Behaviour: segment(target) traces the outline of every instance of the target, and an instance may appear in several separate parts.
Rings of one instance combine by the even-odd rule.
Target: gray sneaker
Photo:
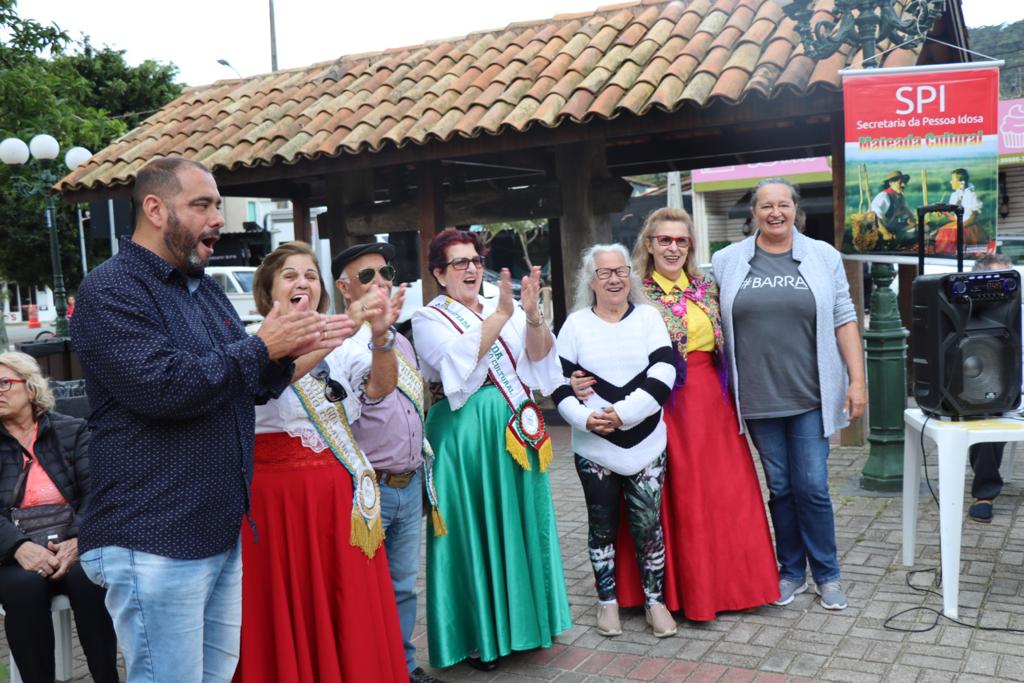
[[[784,606],[789,604],[794,600],[795,596],[804,592],[808,589],[807,579],[793,580],[782,578],[779,583],[780,597],[773,604],[779,606]]]
[[[820,603],[823,608],[830,610],[843,610],[848,606],[847,597],[842,588],[840,581],[836,580],[815,586],[815,591],[820,597]]]

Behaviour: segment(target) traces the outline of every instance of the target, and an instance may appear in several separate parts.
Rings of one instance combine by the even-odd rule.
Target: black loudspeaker
[[[1015,409],[1021,399],[1021,308],[1020,275],[1014,270],[919,276],[913,283],[912,360],[914,395],[919,407],[929,415],[957,418],[981,417],[999,414]]]

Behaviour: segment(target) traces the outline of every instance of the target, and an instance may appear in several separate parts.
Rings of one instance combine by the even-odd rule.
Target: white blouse
[[[458,411],[482,385],[488,373],[487,355],[478,360],[482,331],[482,321],[474,321],[468,330],[460,332],[437,310],[428,305],[415,312],[412,319],[415,346],[420,360],[422,374],[428,382],[441,382],[452,409]],[[566,381],[563,377],[554,342],[547,356],[537,361],[530,360],[525,349],[526,315],[517,301],[513,315],[501,330],[501,336],[515,359],[518,377],[529,387],[548,395]],[[497,309],[497,298],[480,298],[483,309],[479,316],[486,318]],[[430,303],[444,300],[443,294]]]
[[[289,386],[279,397],[255,408],[255,434],[284,432],[293,437],[299,437],[303,445],[317,453],[326,451],[329,447],[319,434],[307,414],[293,388]],[[343,364],[343,350],[345,344],[357,343],[351,338],[332,351],[325,359],[330,370],[330,377],[340,383],[345,389],[347,396],[340,403],[350,424],[359,418],[361,407],[356,393],[353,389],[353,379]]]

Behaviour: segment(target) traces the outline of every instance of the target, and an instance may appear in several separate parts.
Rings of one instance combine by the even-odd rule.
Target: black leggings
[[[650,605],[663,602],[662,594],[664,581],[665,549],[660,516],[662,488],[665,474],[665,454],[661,455],[641,471],[633,475],[619,475],[577,454],[575,461],[587,504],[589,525],[588,546],[595,577],[599,599],[604,602],[616,600],[615,571],[615,541],[620,518],[620,506],[624,497],[641,575],[646,602]]]
[[[118,682],[116,638],[111,620],[104,604],[105,591],[86,577],[79,564],[75,564],[61,580],[53,581],[26,570],[12,560],[12,564],[0,566],[0,600],[6,613],[4,626],[8,643],[22,677],[26,683],[52,683],[55,679],[54,632],[50,606],[52,598],[58,594],[67,595],[72,606],[78,634],[93,680],[101,683]]]

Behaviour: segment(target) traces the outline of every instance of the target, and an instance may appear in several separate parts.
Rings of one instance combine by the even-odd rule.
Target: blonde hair
[[[55,405],[55,398],[47,380],[44,376],[38,362],[30,355],[20,352],[6,352],[0,354],[0,365],[4,365],[14,371],[20,379],[26,380],[26,385],[33,410],[33,417],[37,420],[43,415],[53,409]]]
[[[692,240],[694,233],[694,226],[691,216],[683,208],[663,207],[648,214],[643,227],[638,236],[633,249],[633,269],[642,280],[650,277],[654,267],[654,256],[647,248],[650,240],[659,224],[666,222],[680,222],[684,224],[691,239],[691,244],[683,264],[683,271],[689,279],[701,278],[702,274],[695,262],[694,250]]]

